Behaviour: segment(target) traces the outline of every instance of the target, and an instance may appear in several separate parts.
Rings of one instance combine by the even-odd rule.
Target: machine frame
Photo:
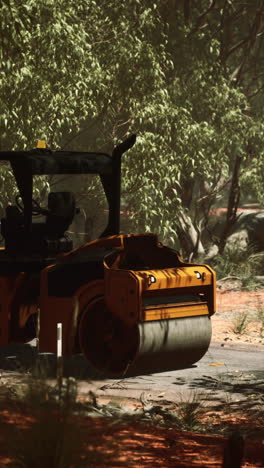
[[[8,206],[1,222],[1,232],[5,240],[5,247],[0,250],[0,346],[16,342],[28,342],[36,336],[36,324],[39,317],[39,351],[56,353],[57,339],[57,324],[62,323],[62,354],[83,353],[89,362],[101,372],[113,375],[119,375],[163,371],[191,365],[202,357],[207,350],[211,339],[211,315],[215,313],[216,279],[215,272],[207,265],[185,263],[175,250],[161,244],[155,234],[134,234],[120,235],[121,158],[123,154],[135,144],[136,136],[132,135],[115,147],[111,156],[104,153],[53,151],[43,148],[30,151],[16,151],[0,152],[0,160],[10,161],[22,201],[22,206]],[[41,207],[33,201],[33,176],[50,174],[99,174],[109,206],[109,214],[107,226],[98,239],[73,249],[72,242],[65,234],[77,210],[72,192],[50,192],[47,209]],[[45,216],[45,222],[32,223],[34,210]]]

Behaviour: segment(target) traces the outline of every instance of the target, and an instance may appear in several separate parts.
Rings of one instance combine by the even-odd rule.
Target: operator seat
[[[49,236],[59,238],[63,236],[65,232],[73,221],[74,217],[76,213],[76,202],[74,193],[68,191],[63,192],[50,192],[48,196],[48,207],[46,221],[46,235]]]

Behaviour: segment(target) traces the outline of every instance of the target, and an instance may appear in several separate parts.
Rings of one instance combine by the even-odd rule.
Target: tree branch
[[[198,18],[195,26],[190,32],[187,36],[187,38],[188,38],[195,33],[200,29],[201,29],[201,25],[206,16],[207,16],[214,7],[216,3],[216,0],[210,0],[210,2],[209,6]]]
[[[250,37],[249,35],[247,38],[243,39],[230,48],[227,52],[225,56],[225,60],[227,60],[229,56],[233,53],[239,48],[243,45],[247,43],[248,41],[249,43]]]
[[[87,126],[83,128],[77,133],[70,138],[64,145],[61,149],[62,150],[63,150],[77,138],[84,134],[85,133],[89,130],[94,127],[104,114],[106,110],[106,106],[105,105],[103,109],[101,112],[98,116],[92,123]]]
[[[261,92],[263,89],[264,91],[264,85],[262,85],[262,86],[258,88],[255,92],[250,95],[248,95],[248,99],[250,100],[251,99]]]
[[[264,6],[258,11],[257,11],[256,15],[252,24],[247,42],[248,42],[248,46],[245,49],[244,54],[242,60],[240,64],[232,74],[231,76],[231,80],[235,80],[237,85],[239,84],[245,64],[250,53],[256,41],[258,36],[258,32],[261,25],[261,18],[262,14],[264,11]]]

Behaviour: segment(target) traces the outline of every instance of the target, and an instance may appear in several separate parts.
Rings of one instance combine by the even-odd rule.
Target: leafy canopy
[[[132,131],[138,134],[137,144],[123,159],[123,207],[133,213],[129,229],[141,231],[156,231],[165,240],[174,244],[184,224],[184,229],[202,235],[209,212],[218,197],[224,195],[237,155],[243,159],[242,183],[247,190],[263,197],[263,162],[263,123],[245,90],[251,75],[248,69],[239,82],[234,73],[244,53],[238,47],[232,54],[228,52],[228,41],[240,41],[240,35],[251,30],[243,12],[250,4],[238,0],[213,2],[193,2],[190,13],[186,9],[187,2],[150,2],[146,0],[129,0],[122,2],[99,0],[60,0],[26,1],[4,0],[0,6],[1,30],[0,102],[2,111],[0,117],[0,149],[31,148],[37,138],[44,136],[52,147],[63,146],[72,149],[100,149],[111,151],[113,145]],[[259,3],[255,1],[250,11],[257,15]],[[254,53],[249,62],[255,64]]]

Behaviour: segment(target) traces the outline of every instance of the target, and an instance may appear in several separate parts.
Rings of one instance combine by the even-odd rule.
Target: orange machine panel
[[[163,246],[157,242],[155,236],[133,236],[123,239],[124,247],[122,251],[109,256],[104,260],[105,280],[105,298],[106,304],[113,316],[119,318],[128,325],[132,325],[136,323],[156,320],[203,315],[212,315],[215,311],[215,291],[216,279],[214,271],[208,266],[184,263],[176,251]]]

